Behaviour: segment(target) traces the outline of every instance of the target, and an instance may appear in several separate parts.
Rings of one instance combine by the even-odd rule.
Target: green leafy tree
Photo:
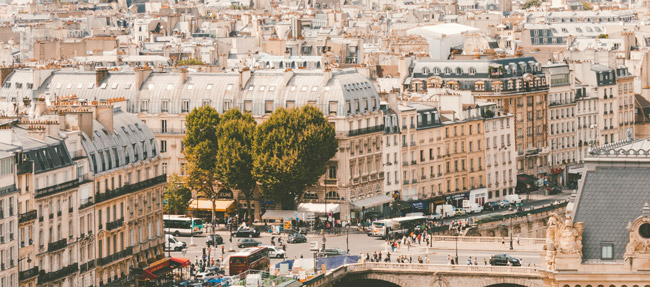
[[[533,7],[537,7],[541,6],[542,2],[539,0],[527,0],[522,6],[523,9],[527,9]]]
[[[167,214],[185,214],[187,210],[189,202],[191,198],[191,192],[190,190],[181,179],[179,176],[174,175],[166,186],[164,196],[165,203],[164,208],[164,212]]]
[[[583,9],[584,10],[593,10],[593,6],[592,3],[591,3],[587,1],[582,1]]]
[[[213,108],[205,105],[204,107],[196,108],[191,111],[186,118],[186,134],[183,140],[184,154],[187,161],[186,167],[187,181],[188,186],[212,201],[212,218],[214,221],[215,215],[215,200],[217,196],[215,185],[218,184],[215,172],[215,160],[218,146],[217,141],[216,130],[219,123],[219,113]]]
[[[328,123],[320,110],[310,105],[299,109],[280,109],[271,114],[268,120],[258,126],[255,132],[253,148],[255,156],[254,161],[253,174],[262,185],[262,193],[266,196],[279,201],[284,209],[293,209],[306,187],[313,185],[326,170],[326,163],[335,155],[338,148],[334,127]]]
[[[252,174],[253,166],[253,153],[252,146],[256,123],[250,113],[243,114],[237,109],[231,109],[222,115],[217,129],[218,149],[216,155],[216,165],[215,169],[217,178],[225,187],[240,190],[244,195],[248,205],[247,210],[251,220],[254,221],[254,214],[251,213],[251,201],[256,184],[256,181]]]

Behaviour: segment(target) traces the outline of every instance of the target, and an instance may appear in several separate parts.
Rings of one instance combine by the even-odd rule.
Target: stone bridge
[[[342,266],[324,275],[320,275],[305,282],[303,286],[316,287],[345,287],[349,286],[360,287],[454,287],[458,286],[487,287],[504,287],[508,286],[517,287],[521,286],[538,287],[543,286],[542,275],[536,268],[520,267],[480,266],[460,265],[422,264],[404,263],[360,263]]]

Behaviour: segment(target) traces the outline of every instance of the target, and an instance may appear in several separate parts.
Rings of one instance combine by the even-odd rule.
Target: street
[[[420,255],[426,263],[426,257],[431,264],[447,264],[447,256],[453,256],[458,252],[459,262],[465,265],[469,257],[476,257],[479,264],[483,264],[483,259],[488,259],[492,254],[505,253],[515,257],[521,258],[524,266],[535,266],[540,264],[540,256],[541,246],[520,246],[514,243],[514,250],[509,251],[509,242],[502,243],[476,245],[472,243],[458,242],[458,250],[453,242],[433,242],[432,247],[427,248],[424,243],[407,248],[403,246],[399,251],[391,252],[391,258],[394,262],[397,256],[404,255],[412,258],[415,263]],[[240,251],[236,245],[238,238],[232,238],[231,244],[229,232],[225,231],[215,232],[224,238],[224,244],[210,249],[206,247],[206,236],[178,237],[179,241],[187,242],[188,248],[182,251],[174,251],[168,252],[171,256],[188,258],[193,262],[202,257],[204,247],[211,258],[216,255],[218,259],[223,259],[227,261],[229,256],[234,253],[228,250]],[[384,240],[374,237],[370,237],[351,228],[350,233],[336,236],[328,235],[326,239],[326,248],[339,248],[345,250],[349,247],[350,255],[371,255],[375,252],[381,252],[385,255],[387,248]],[[320,248],[322,241],[322,235],[311,232],[307,235],[307,243],[287,244],[286,258],[290,259],[305,258],[313,258],[313,253],[308,245],[315,240]],[[552,196],[532,195],[529,201],[525,201],[523,208],[539,207],[568,198],[571,191],[567,190],[564,193]],[[276,244],[278,236],[263,232],[259,238],[254,238],[264,245],[271,245],[271,236],[275,237]],[[485,211],[477,215],[496,213],[508,213],[507,208],[493,211]],[[466,219],[478,214],[450,218],[445,220],[446,223],[456,220]],[[270,261],[273,265],[283,260],[274,258]],[[281,234],[284,243],[287,239],[287,234]],[[224,251],[222,255],[222,246],[225,246]],[[191,245],[192,241],[195,245]]]

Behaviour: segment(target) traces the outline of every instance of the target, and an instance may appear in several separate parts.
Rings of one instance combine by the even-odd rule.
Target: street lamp
[[[349,222],[346,226],[346,245],[347,253],[349,254],[350,251],[349,246],[349,231],[350,225]]]
[[[512,223],[512,219],[514,216],[515,212],[511,212],[513,213],[510,213],[510,250],[513,250],[513,232]]]
[[[455,256],[454,261],[457,266],[459,264],[458,259],[458,236],[460,235],[458,231],[456,231],[455,236]]]

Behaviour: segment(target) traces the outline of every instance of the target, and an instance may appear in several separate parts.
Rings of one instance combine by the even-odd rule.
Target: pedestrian
[[[275,238],[273,235],[271,238],[271,245],[275,246]]]
[[[518,234],[516,238],[517,245],[520,245],[520,238]]]
[[[505,245],[505,239],[506,238],[502,237],[502,245]]]
[[[474,264],[475,266],[478,265],[477,257],[474,257]]]
[[[484,258],[483,257],[484,265],[487,265],[487,260],[488,259]]]
[[[472,265],[472,259],[470,256],[468,259],[468,265]]]
[[[426,260],[426,264],[430,264],[430,260],[427,255]]]
[[[450,265],[451,265],[451,258],[449,254],[448,253],[447,260],[447,264]]]

